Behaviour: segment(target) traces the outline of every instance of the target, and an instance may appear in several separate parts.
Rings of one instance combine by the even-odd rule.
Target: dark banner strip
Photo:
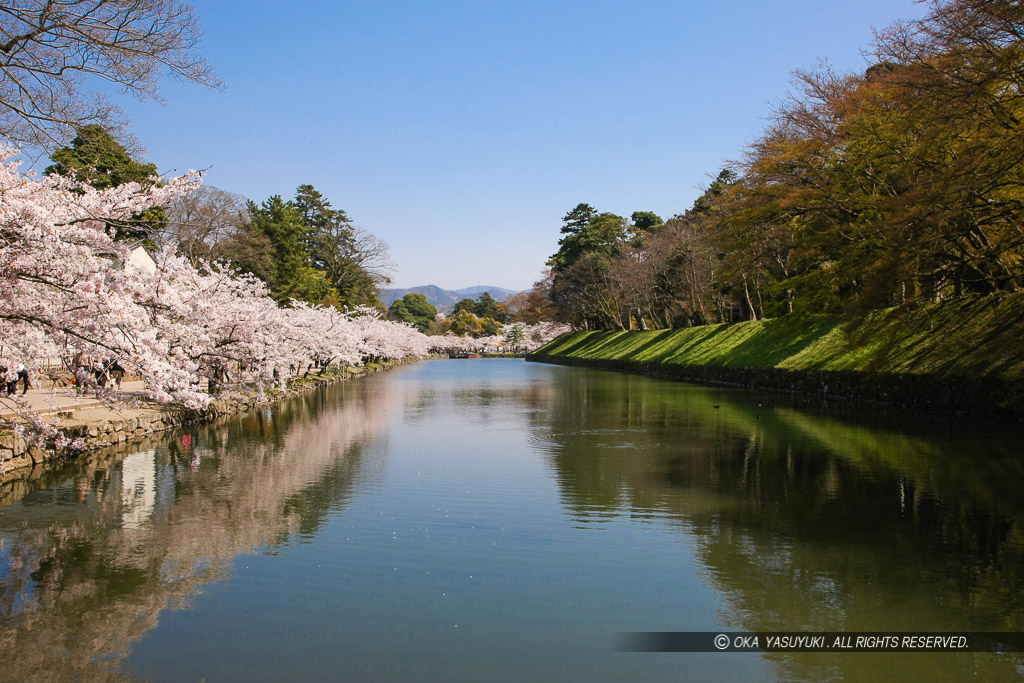
[[[732,632],[633,632],[619,634],[618,650],[630,652],[916,652],[995,652],[999,653],[1024,652],[1024,632]]]

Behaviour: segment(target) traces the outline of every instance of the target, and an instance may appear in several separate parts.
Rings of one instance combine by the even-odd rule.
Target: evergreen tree
[[[426,331],[434,320],[437,314],[436,308],[428,302],[424,295],[416,293],[408,293],[403,298],[394,300],[389,308],[389,318],[393,320],[413,324],[421,331]]]
[[[99,190],[104,190],[131,182],[136,182],[146,187],[151,186],[158,174],[156,164],[139,162],[131,158],[127,150],[100,125],[91,124],[80,127],[70,146],[57,149],[51,156],[53,163],[44,170],[45,175],[55,174],[74,178]],[[145,240],[148,247],[155,248],[155,244],[150,241],[148,236],[166,223],[166,213],[162,207],[154,207],[126,220],[111,225],[115,228],[115,239],[126,241]]]
[[[314,303],[321,303],[332,297],[332,286],[323,273],[312,265],[308,248],[310,231],[304,222],[302,214],[293,202],[286,202],[277,194],[259,205],[249,201],[248,210],[250,218],[249,229],[252,233],[265,237],[271,246],[274,267],[273,280],[268,282],[274,297],[280,301],[296,299]]]

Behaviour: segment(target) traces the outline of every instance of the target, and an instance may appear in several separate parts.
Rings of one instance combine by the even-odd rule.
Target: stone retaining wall
[[[588,359],[566,356],[529,354],[528,361],[626,372],[689,382],[730,386],[814,396],[823,398],[861,401],[907,408],[991,417],[1024,420],[1024,383],[989,378],[945,377],[922,375],[906,375],[767,368],[678,365],[606,359]]]
[[[324,375],[311,375],[291,381],[287,389],[262,395],[240,396],[216,400],[206,409],[201,411],[170,407],[154,403],[148,403],[139,408],[119,411],[103,407],[85,409],[72,413],[61,422],[59,430],[71,438],[82,438],[86,444],[84,451],[64,452],[31,446],[8,430],[0,433],[0,481],[16,470],[41,464],[46,461],[65,458],[126,442],[138,440],[146,436],[189,424],[213,421],[221,417],[250,409],[355,377],[390,368],[410,361],[404,359],[348,369]]]

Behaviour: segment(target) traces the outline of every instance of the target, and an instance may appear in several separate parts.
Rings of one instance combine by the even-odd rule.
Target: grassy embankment
[[[940,377],[991,378],[1013,383],[1024,381],[1024,293],[959,299],[908,309],[888,309],[858,316],[819,315],[790,317],[734,324],[720,324],[677,330],[617,332],[577,332],[561,336],[536,352],[539,360],[547,356],[681,366],[700,366],[853,372]]]

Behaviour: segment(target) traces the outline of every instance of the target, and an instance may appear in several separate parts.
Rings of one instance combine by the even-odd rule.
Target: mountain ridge
[[[495,286],[487,286],[479,285],[453,290],[444,289],[435,285],[422,285],[409,288],[389,288],[380,290],[380,299],[387,307],[396,299],[402,298],[405,294],[414,293],[422,294],[429,302],[437,308],[439,313],[449,314],[456,303],[466,298],[475,299],[485,292],[489,292],[496,301],[503,301],[519,291]]]

